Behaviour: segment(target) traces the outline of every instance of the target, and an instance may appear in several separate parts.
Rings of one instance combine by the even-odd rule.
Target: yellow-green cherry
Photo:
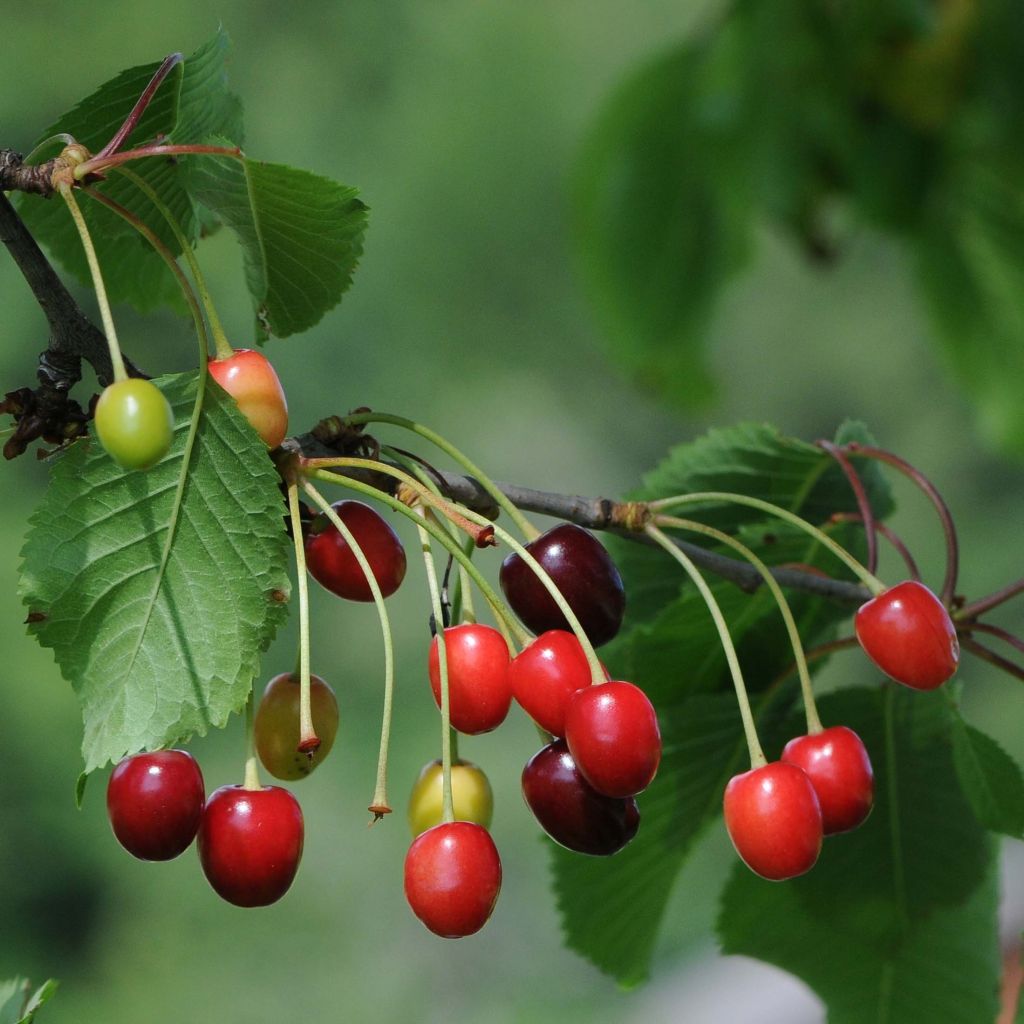
[[[147,469],[162,459],[170,449],[173,437],[174,419],[169,403],[159,389],[149,379],[129,378],[111,383],[101,395],[95,409],[95,430],[104,448],[118,464],[127,469]]]

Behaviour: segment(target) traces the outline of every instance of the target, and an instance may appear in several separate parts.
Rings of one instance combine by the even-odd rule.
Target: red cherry
[[[120,844],[129,852],[142,860],[161,861],[174,859],[191,844],[199,826],[205,795],[203,778],[198,765],[191,755],[181,750],[137,754],[122,761],[112,771],[107,788],[107,809],[113,831]]]
[[[894,586],[862,605],[855,616],[855,630],[860,644],[871,660],[890,678],[914,689],[931,690],[940,686],[955,674],[959,658],[959,646],[954,625],[947,611],[935,595],[925,586],[917,581],[909,580]]]
[[[578,769],[594,789],[607,796],[628,797],[643,791],[655,776],[661,758],[661,739],[657,717],[653,706],[642,690],[629,682],[613,681],[579,690],[571,699],[566,717],[566,741]]]
[[[549,630],[538,637],[513,659],[510,668],[510,682],[514,698],[540,727],[556,736],[564,736],[566,714],[569,702],[575,692],[589,685],[592,681],[589,664],[579,641],[573,633],[560,630]]]
[[[570,522],[553,528],[526,545],[526,549],[547,572],[578,618],[583,629],[593,645],[599,646],[609,641],[618,633],[625,610],[625,593],[620,575],[608,552],[592,533]],[[499,574],[499,582],[509,604],[527,627],[538,634],[551,629],[569,630],[568,623],[552,597],[528,564],[517,553],[510,553],[503,562]]]
[[[768,880],[783,880],[803,874],[815,864],[820,851],[823,833],[821,808],[814,788],[805,772],[795,765],[780,760],[735,776],[727,784],[724,797],[724,813],[727,830],[737,852],[751,870]]]
[[[207,366],[211,375],[218,384],[234,398],[240,410],[271,450],[279,446],[287,434],[288,418],[286,398],[276,371],[266,357],[254,350],[238,349],[228,358],[210,360]]]
[[[854,731],[844,726],[833,726],[818,733],[797,737],[787,742],[780,760],[799,766],[811,781],[820,803],[824,835],[849,831],[867,819],[873,805],[874,783],[872,766],[863,742]]]
[[[506,642],[498,630],[485,625],[473,623],[450,627],[445,630],[446,656],[449,684],[450,719],[453,727],[463,733],[472,735],[492,731],[506,718],[511,702],[511,688],[509,678],[510,655]],[[435,701],[440,708],[441,687],[437,636],[431,642],[428,659],[428,673]]]
[[[522,789],[525,801],[546,833],[559,844],[577,853],[599,856],[609,856],[624,848],[636,835],[639,825],[639,812],[634,797],[620,798],[604,796],[592,788],[579,772],[564,740],[556,740],[536,753],[525,766],[522,775]]]
[[[273,786],[252,790],[236,785],[220,787],[210,797],[203,812],[198,835],[198,848],[203,871],[214,890],[226,901],[241,907],[265,906],[274,903],[284,895],[294,879],[303,850],[304,830],[303,816],[298,802],[288,790]]]
[[[405,895],[412,910],[429,930],[442,937],[457,938],[478,932],[490,917],[500,890],[502,875],[500,859],[494,843],[486,829],[476,823],[459,821],[439,824],[420,834],[412,843],[405,859],[404,876]]]
[[[356,556],[345,539],[325,514],[321,514],[312,522],[305,544],[307,566],[312,576],[327,589],[345,599],[364,602],[373,601],[372,592]],[[368,562],[384,597],[388,597],[398,589],[406,573],[406,557],[404,549],[395,531],[373,508],[359,501],[349,500],[332,504],[333,510],[352,533]]]

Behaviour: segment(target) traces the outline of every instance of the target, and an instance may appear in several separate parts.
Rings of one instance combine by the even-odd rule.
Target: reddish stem
[[[855,496],[861,518],[864,524],[867,544],[867,556],[866,567],[871,574],[875,574],[877,569],[877,542],[875,518],[866,491],[858,474],[842,449],[832,442],[823,439],[814,442],[837,462],[850,484]]]
[[[135,128],[159,87],[172,69],[184,59],[182,53],[174,53],[165,58],[155,73],[124,122],[115,134],[93,159],[108,157],[116,152]]]
[[[916,563],[902,539],[883,522],[875,521],[875,530],[889,542],[901,557],[906,565],[911,577],[917,581],[921,580],[920,572]],[[844,522],[863,522],[862,517],[856,513],[834,513],[831,520],[837,523]]]
[[[101,157],[97,155],[85,161],[75,169],[75,178],[80,181],[90,174],[100,174],[109,168],[143,158],[156,156],[197,155],[217,155],[239,158],[243,155],[238,147],[191,144],[172,144],[160,145],[154,144]]]
[[[960,629],[967,633],[982,632],[997,637],[1024,654],[1024,640],[1002,628],[991,624],[979,622],[965,622],[960,624]]]
[[[992,664],[1024,682],[1024,667],[1002,657],[969,636],[965,635],[960,637],[961,646],[983,660]]]
[[[855,636],[848,636],[805,650],[804,655],[805,659],[808,663],[833,652],[857,646],[858,642]],[[770,688],[779,684],[787,678],[790,674],[796,670],[796,662],[794,661],[773,680]]]
[[[989,610],[1024,592],[1024,577],[989,595],[964,606],[956,614],[955,618],[965,620],[975,618]]]

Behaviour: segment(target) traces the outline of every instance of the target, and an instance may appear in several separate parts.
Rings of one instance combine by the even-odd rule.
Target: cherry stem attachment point
[[[298,751],[311,754],[320,747],[320,741],[316,734],[312,718],[310,688],[310,642],[308,582],[297,483],[292,478],[287,485],[289,510],[293,536],[299,596],[299,671],[300,693],[300,735]]]
[[[822,439],[815,442],[817,446],[829,454],[837,463],[849,482],[854,494],[865,531],[867,546],[867,570],[872,574],[876,573],[878,553],[877,548],[876,520],[868,497],[862,481],[841,447],[828,440]]]
[[[184,58],[182,53],[173,53],[165,58],[136,102],[133,108],[116,133],[97,154],[97,158],[109,156],[117,152],[137,125],[159,87],[175,66],[183,62]]]

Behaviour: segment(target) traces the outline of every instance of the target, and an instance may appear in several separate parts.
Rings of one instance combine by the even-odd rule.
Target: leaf
[[[828,1005],[830,1024],[877,1022],[965,1024],[994,1019],[999,960],[995,922],[996,908],[993,849],[957,784],[951,749],[952,716],[941,695],[923,696],[889,684],[883,691],[850,690],[822,702],[822,717],[850,725],[864,740],[876,769],[876,805],[868,821],[853,833],[827,838],[818,864],[806,876],[783,883],[766,882],[738,864],[722,896],[718,930],[724,953],[752,955],[793,973],[807,982]]]
[[[360,257],[367,210],[353,189],[314,174],[281,165],[248,160],[234,161],[190,157],[190,187],[201,202],[235,231],[243,250],[247,284],[256,308],[258,328],[282,337],[308,329],[340,301]]]
[[[1019,839],[1024,838],[1024,777],[1018,764],[989,736],[965,722],[959,715],[954,715],[952,732],[954,761],[959,781],[980,823],[989,829]]]
[[[22,978],[15,978],[0,982],[0,1024],[32,1024],[37,1010],[52,998],[59,984],[56,980],[50,979],[29,996],[29,980]]]
[[[121,471],[93,439],[76,443],[54,466],[50,488],[33,517],[23,553],[21,592],[25,604],[45,618],[29,627],[43,646],[53,649],[64,677],[72,683],[82,707],[84,722],[83,755],[87,772],[138,750],[165,747],[222,724],[243,704],[258,668],[258,658],[283,620],[289,585],[286,569],[288,544],[283,525],[279,478],[262,443],[229,397],[216,388],[208,387],[165,571],[160,572],[196,390],[195,372],[156,380],[176,413],[175,439],[170,454],[148,472]]]
[[[105,182],[82,190],[79,202],[92,234],[111,302],[128,302],[145,311],[167,304],[185,309],[177,282],[148,242],[121,218],[88,197],[91,190],[101,191],[126,207],[151,228],[176,255],[182,248],[162,217],[134,184],[114,173]],[[241,103],[226,87],[226,63],[230,42],[221,31],[174,70],[162,84],[124,148],[133,148],[164,134],[169,142],[194,142],[215,133],[238,143],[242,141]],[[116,132],[159,65],[154,63],[126,70],[102,86],[48,128],[39,141],[59,132],[68,132],[94,152],[99,151]],[[17,199],[19,211],[34,236],[82,283],[91,283],[82,245],[63,200],[22,194]],[[165,158],[150,158],[133,163],[131,168],[148,182],[171,209],[190,242],[198,238],[199,225],[193,203],[185,188],[183,166]]]

